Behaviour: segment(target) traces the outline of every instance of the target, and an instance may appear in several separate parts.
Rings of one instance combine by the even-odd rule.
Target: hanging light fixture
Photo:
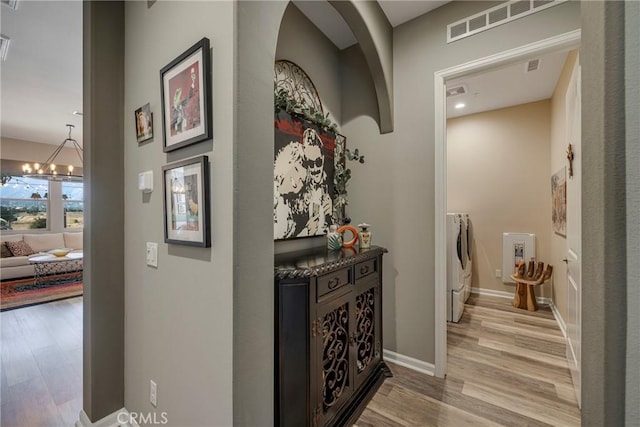
[[[82,154],[83,150],[75,139],[71,138],[71,132],[75,125],[67,124],[68,130],[68,137],[60,144],[43,164],[35,163],[31,164],[27,163],[22,166],[23,176],[28,177],[61,181],[82,181],[84,176],[74,173],[74,165],[63,166],[59,168],[55,161],[58,155],[68,142],[71,144],[75,150],[82,164],[83,160]]]

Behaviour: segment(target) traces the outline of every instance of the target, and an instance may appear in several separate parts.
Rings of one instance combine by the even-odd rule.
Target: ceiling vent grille
[[[447,43],[459,40],[492,28],[515,20],[563,3],[568,0],[510,0],[481,12],[452,23],[447,26]]]
[[[7,54],[10,41],[10,38],[6,36],[2,35],[0,35],[0,60],[3,61],[6,59]]]
[[[526,72],[538,71],[540,63],[540,59],[531,59],[533,60],[529,60],[526,64]]]
[[[446,90],[446,95],[447,97],[451,97],[466,94],[467,90],[465,85],[461,85],[459,86],[451,87]]]

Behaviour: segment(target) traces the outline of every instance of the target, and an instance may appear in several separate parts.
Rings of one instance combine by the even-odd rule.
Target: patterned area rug
[[[62,274],[51,277],[44,283],[35,285],[33,278],[27,278],[0,282],[0,311],[18,308],[82,295],[83,289],[82,275],[74,274]]]

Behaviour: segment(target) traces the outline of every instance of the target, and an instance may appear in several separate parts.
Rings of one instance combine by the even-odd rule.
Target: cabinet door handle
[[[363,275],[369,272],[369,267],[368,265],[366,266],[361,267],[360,272],[361,275]]]
[[[341,278],[337,277],[328,282],[328,287],[329,289],[333,289],[340,285],[340,279]]]
[[[350,346],[354,346],[356,342],[356,332],[354,331],[349,337],[349,342]]]

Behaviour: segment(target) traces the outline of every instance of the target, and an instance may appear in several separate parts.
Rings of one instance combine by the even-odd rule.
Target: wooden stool
[[[534,286],[542,284],[546,282],[551,278],[553,270],[553,266],[548,264],[545,271],[544,262],[537,262],[537,268],[534,269],[534,261],[530,261],[528,267],[525,271],[525,262],[521,261],[515,273],[510,275],[511,279],[516,282],[516,290],[512,304],[514,308],[526,309],[530,311],[536,311],[537,307],[536,298],[534,290]]]

